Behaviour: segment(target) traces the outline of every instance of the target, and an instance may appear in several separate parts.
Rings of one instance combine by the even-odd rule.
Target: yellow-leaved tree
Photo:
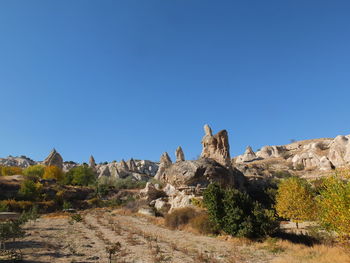
[[[346,169],[340,169],[336,170],[334,174],[324,180],[323,185],[320,192],[320,196],[317,198],[319,209],[319,219],[321,224],[327,229],[336,232],[341,239],[350,239],[350,168]]]
[[[276,210],[279,216],[285,218],[289,219],[295,222],[297,227],[299,222],[315,219],[316,213],[316,203],[313,192],[310,185],[306,180],[296,177],[290,177],[290,178],[283,180],[279,185],[276,197]]]
[[[45,171],[43,177],[43,179],[54,179],[58,181],[61,181],[63,179],[64,175],[61,169],[56,166],[47,166],[46,168],[45,166]]]

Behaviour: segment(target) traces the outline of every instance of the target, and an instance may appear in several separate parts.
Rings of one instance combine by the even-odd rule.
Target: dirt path
[[[68,263],[74,262],[79,263],[90,263],[94,262],[103,263],[108,263],[107,248],[119,242],[122,248],[117,254],[113,262],[142,263],[168,262],[173,263],[196,263],[207,262],[214,263],[218,262],[229,263],[268,263],[272,257],[265,251],[256,249],[252,246],[224,241],[217,238],[198,235],[183,231],[173,231],[151,223],[146,218],[123,215],[111,210],[89,210],[82,214],[83,219],[81,222],[69,223],[70,217],[65,216],[53,217],[42,217],[34,223],[30,223],[26,227],[28,235],[22,240],[8,245],[21,249],[25,258],[24,262],[39,263],[49,262]]]

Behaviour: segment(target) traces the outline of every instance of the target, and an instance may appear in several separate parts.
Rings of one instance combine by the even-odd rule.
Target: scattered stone
[[[148,216],[155,216],[155,212],[153,208],[149,207],[143,207],[139,209],[138,212],[140,214],[142,214]]]

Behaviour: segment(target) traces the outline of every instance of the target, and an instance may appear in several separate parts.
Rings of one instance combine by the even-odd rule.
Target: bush
[[[94,172],[91,168],[86,165],[75,167],[69,171],[65,174],[63,182],[65,184],[70,184],[75,185],[86,186],[94,184],[96,181],[96,176]]]
[[[6,167],[2,167],[1,170],[1,174],[4,176],[18,175],[22,175],[23,173],[23,172],[22,168],[18,167],[10,166]]]
[[[114,187],[118,190],[123,189],[141,189],[145,187],[146,186],[146,182],[142,181],[137,181],[132,178],[132,177],[128,177],[124,179],[119,179],[115,180],[114,185],[113,183]]]
[[[26,180],[22,182],[18,193],[20,198],[26,200],[30,201],[34,201],[38,199],[40,197],[42,186],[42,184],[33,182],[32,180]]]
[[[61,181],[63,179],[64,175],[61,169],[56,166],[47,166],[46,168],[45,166],[45,171],[43,177],[43,179],[54,179],[58,181]]]
[[[208,211],[209,218],[216,228],[218,230],[222,230],[228,234],[235,236],[246,237],[250,238],[261,237],[274,233],[278,229],[278,224],[274,216],[274,211],[263,208],[258,202],[254,202],[248,195],[235,189],[223,189],[219,186],[215,184],[211,184],[205,191],[203,201]]]
[[[214,224],[209,219],[208,213],[206,212],[202,212],[190,220],[190,223],[191,227],[198,231],[201,234],[206,234],[204,235],[213,234],[218,234],[217,230]]]
[[[33,165],[35,166],[30,166],[24,169],[22,174],[32,179],[38,179],[43,177],[45,172],[45,167],[42,165]]]
[[[170,213],[165,216],[165,225],[168,227],[172,229],[176,229],[180,227],[181,226],[188,224],[190,221],[192,219],[197,216],[197,213],[195,209],[189,207],[185,207],[185,208],[174,209],[174,211]]]

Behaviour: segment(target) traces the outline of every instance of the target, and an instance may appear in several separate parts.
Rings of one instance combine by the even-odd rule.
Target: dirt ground
[[[72,223],[70,216],[65,215],[49,216],[43,216],[35,222],[28,223],[25,228],[27,233],[26,237],[13,243],[8,244],[9,248],[13,247],[21,250],[24,256],[24,262],[39,263],[49,262],[62,263],[75,262],[80,263],[95,262],[108,263],[108,254],[106,249],[119,242],[122,248],[113,256],[112,262],[144,263],[163,262],[183,263],[198,262],[208,262],[213,263],[218,262],[237,263],[246,262],[259,263],[270,262],[272,255],[265,250],[260,250],[246,244],[234,243],[217,238],[198,235],[183,231],[173,231],[152,223],[147,219],[139,216],[123,215],[117,210],[90,210],[82,213],[83,221]]]

